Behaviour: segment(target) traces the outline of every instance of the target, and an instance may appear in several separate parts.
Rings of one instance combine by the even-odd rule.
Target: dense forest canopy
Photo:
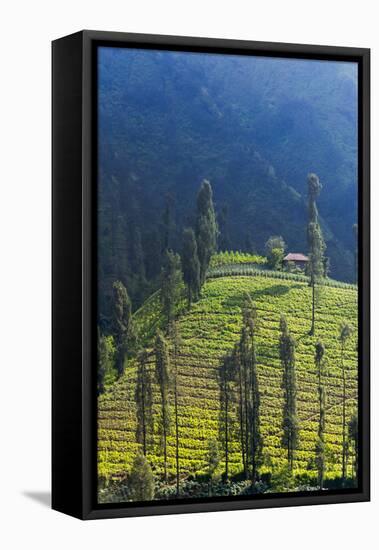
[[[113,282],[120,279],[127,288],[135,308],[157,287],[165,249],[170,248],[177,252],[181,250],[183,228],[196,225],[195,214],[196,197],[201,181],[206,179],[211,182],[220,232],[218,248],[263,253],[265,243],[272,234],[283,236],[289,251],[307,253],[307,173],[316,171],[324,187],[318,202],[321,223],[330,261],[330,276],[344,281],[354,281],[354,261],[355,241],[352,226],[356,221],[357,187],[357,66],[350,63],[144,50],[128,50],[104,47],[99,49],[98,92],[99,124],[99,292],[101,319],[108,319],[107,301],[111,295]]]

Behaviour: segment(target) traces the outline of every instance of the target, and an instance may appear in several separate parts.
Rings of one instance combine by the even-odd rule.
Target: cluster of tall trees
[[[229,446],[232,424],[231,414],[233,409],[233,403],[236,399],[239,419],[239,431],[243,466],[245,478],[255,482],[262,459],[262,442],[260,422],[260,396],[257,372],[256,337],[257,325],[257,314],[256,309],[249,296],[246,296],[242,316],[242,326],[240,338],[231,352],[224,357],[219,369],[220,397],[220,433],[223,444],[225,456],[225,478],[228,479],[229,473]]]
[[[239,340],[231,352],[224,357],[219,369],[220,399],[220,436],[222,441],[225,458],[225,479],[229,477],[229,451],[233,420],[233,409],[237,408],[242,461],[245,478],[250,479],[253,484],[257,481],[263,460],[263,440],[261,430],[261,398],[257,368],[257,343],[258,317],[256,308],[248,294],[244,303],[242,314],[242,326]],[[288,462],[289,468],[293,468],[294,453],[298,444],[297,387],[295,367],[295,342],[289,331],[285,317],[281,316],[280,323],[279,354],[283,371],[283,381],[282,386],[284,397],[282,420],[283,435],[282,442],[287,451]]]
[[[245,478],[254,483],[259,476],[259,469],[263,462],[261,424],[259,380],[257,374],[257,349],[256,338],[258,322],[257,311],[248,295],[243,308],[240,339],[231,351],[224,356],[219,368],[220,402],[220,438],[225,459],[225,479],[229,479],[229,452],[235,419],[235,411],[237,410],[241,455]],[[298,386],[296,372],[296,343],[288,327],[286,316],[280,315],[278,351],[282,372],[283,407],[282,412],[282,444],[286,452],[289,473],[293,471],[295,455],[299,445],[299,421],[297,403]],[[321,341],[316,341],[314,349],[314,360],[317,377],[318,410],[317,435],[314,453],[319,488],[323,490],[327,458],[325,439],[326,393],[325,386],[325,347]],[[356,414],[347,423],[346,408],[347,395],[346,390],[346,375],[344,361],[346,341],[352,336],[352,327],[344,322],[340,328],[339,338],[341,346],[342,392],[342,468],[341,475],[343,486],[348,476],[346,471],[349,452],[353,454],[354,475],[358,470],[358,427]]]
[[[155,427],[160,437],[160,444],[163,456],[164,476],[166,482],[168,478],[167,452],[167,441],[174,428],[176,445],[175,455],[176,459],[176,479],[177,491],[179,495],[179,477],[180,473],[179,450],[179,425],[178,418],[179,414],[178,395],[178,360],[180,344],[180,336],[175,319],[169,326],[170,347],[168,338],[160,329],[156,335],[153,350],[149,352],[143,351],[137,356],[138,363],[135,396],[137,416],[136,441],[141,444],[142,454],[146,457],[152,446]],[[154,424],[153,397],[153,382],[158,387],[160,398],[160,415]]]
[[[98,326],[98,359],[97,386],[99,395],[104,391],[104,383],[107,372],[114,371],[115,375],[119,377],[123,374],[125,366],[125,360],[128,354],[134,353],[136,346],[136,334],[132,316],[132,305],[127,291],[124,285],[119,281],[115,281],[113,285],[113,293],[111,317],[110,334],[104,334]]]
[[[293,469],[294,457],[295,452],[298,446],[298,440],[299,424],[297,410],[297,381],[295,363],[295,341],[288,328],[286,317],[282,314],[280,322],[279,354],[283,372],[282,383],[282,387],[284,394],[283,421],[282,422],[283,433],[282,442],[287,452],[288,463],[291,470]]]
[[[187,289],[188,305],[191,306],[192,302],[199,298],[201,288],[204,284],[211,257],[215,252],[217,248],[218,226],[214,207],[212,187],[208,180],[204,180],[201,185],[197,198],[197,204],[195,228],[185,228],[183,234],[182,259],[183,278]]]
[[[159,429],[164,468],[164,479],[168,481],[168,437],[175,431],[176,488],[179,496],[180,458],[178,379],[178,359],[180,352],[180,338],[177,321],[177,307],[184,283],[189,307],[199,299],[211,258],[217,248],[218,228],[210,183],[205,179],[199,189],[193,227],[184,228],[180,255],[171,249],[172,218],[172,202],[168,199],[162,218],[162,263],[160,279],[160,302],[164,323],[156,335],[153,350],[147,351],[141,348],[133,322],[131,301],[127,290],[122,282],[117,280],[113,283],[112,306],[106,331],[98,331],[98,393],[103,393],[106,376],[113,369],[115,376],[122,376],[127,356],[134,355],[137,363],[137,375],[135,393],[137,417],[136,440],[141,446],[142,453],[136,458],[131,475],[132,491],[139,495],[143,490],[151,494],[152,472],[146,458],[153,439],[155,421]],[[242,325],[238,341],[220,364],[218,373],[220,388],[220,439],[225,457],[225,479],[229,479],[229,452],[236,410],[238,414],[238,426],[244,475],[254,486],[263,462],[263,440],[261,432],[261,398],[257,368],[257,347],[258,313],[250,297],[246,295],[242,310]],[[299,424],[297,407],[296,343],[288,328],[286,316],[280,317],[278,350],[282,371],[283,408],[282,413],[282,446],[286,451],[289,471],[293,470],[295,454],[299,443]],[[322,277],[327,276],[328,262],[325,256],[325,243],[320,225],[316,201],[322,188],[317,174],[308,174],[308,215],[307,236],[309,252],[308,274],[312,293],[312,317],[310,335],[315,332],[316,287]],[[346,406],[346,391],[345,346],[352,333],[352,327],[346,323],[341,326],[340,334],[343,405],[342,424],[342,480],[346,482],[349,451],[355,452],[354,468],[357,473],[358,455],[358,427],[356,415],[347,423]],[[318,382],[318,426],[315,456],[319,487],[323,489],[326,464],[325,437],[325,418],[326,396],[324,381],[325,347],[319,340],[315,345],[314,358]],[[281,236],[269,238],[265,246],[270,267],[275,270],[282,262],[286,245]],[[143,279],[144,273],[141,239],[136,233],[134,260]],[[218,441],[210,449],[209,469],[213,475],[219,464]],[[158,422],[154,420],[153,401],[153,386],[156,382],[160,395],[160,415]],[[219,217],[222,228],[223,240],[227,239],[227,208]],[[138,476],[146,480],[142,483]]]
[[[201,289],[204,283],[211,258],[217,248],[218,229],[213,201],[212,188],[208,180],[204,180],[200,187],[197,198],[196,220],[195,228],[189,227],[185,228],[183,232],[181,254],[174,253],[170,248],[165,250],[161,273],[160,294],[162,307],[167,327],[174,321],[176,306],[180,297],[181,283],[184,282],[189,306],[199,298]]]

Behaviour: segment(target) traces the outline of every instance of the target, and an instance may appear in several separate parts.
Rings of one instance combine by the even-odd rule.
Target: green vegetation
[[[318,375],[318,386],[319,408],[319,414],[318,437],[315,452],[316,465],[318,473],[318,484],[321,491],[323,489],[324,481],[326,456],[325,455],[325,441],[324,437],[325,427],[325,418],[326,396],[323,380],[323,372],[325,348],[322,342],[318,341],[315,346],[315,364]]]
[[[192,228],[186,228],[183,233],[182,257],[183,278],[187,288],[188,302],[188,306],[191,307],[192,302],[198,300],[200,293],[200,264],[198,256],[196,238]]]
[[[268,267],[273,270],[280,270],[282,266],[283,262],[286,245],[282,237],[280,236],[271,236],[268,240],[265,245],[267,260]]]
[[[174,318],[177,304],[180,296],[180,290],[182,279],[181,264],[179,254],[174,254],[171,250],[166,250],[161,275],[161,289],[160,294],[162,309],[166,322],[166,328],[170,325]]]
[[[200,266],[200,282],[202,286],[205,281],[207,272],[211,258],[217,248],[217,244],[218,228],[216,220],[216,215],[214,209],[212,188],[208,180],[204,180],[201,185],[197,198],[196,238],[198,255]]]
[[[98,209],[98,460],[99,500],[106,502],[318,490],[355,486],[358,473],[358,399],[357,327],[358,228],[356,223],[356,72],[347,64],[260,59],[233,56],[233,60],[176,52],[131,52],[114,55],[107,47],[99,55],[99,125],[102,130],[99,145]],[[317,175],[306,171],[317,166],[326,183],[324,190]]]
[[[264,266],[267,262],[267,259],[265,257],[254,254],[238,251],[223,251],[225,252],[220,252],[213,255],[210,262],[210,269],[217,268],[226,266],[245,265],[260,265]]]
[[[171,419],[169,402],[170,376],[170,358],[168,344],[162,333],[158,331],[155,342],[155,346],[156,376],[157,382],[160,390],[161,400],[161,421],[160,426],[163,450],[164,464],[164,477],[167,482],[167,438],[170,433],[171,423]]]
[[[280,319],[279,355],[283,371],[282,386],[284,393],[283,418],[282,423],[283,432],[282,442],[287,451],[288,468],[292,471],[293,469],[295,452],[298,448],[299,430],[299,422],[297,410],[297,395],[298,391],[297,386],[295,351],[296,342],[290,333],[286,318],[283,314]]]
[[[118,375],[122,374],[124,370],[126,354],[133,340],[133,325],[131,309],[131,302],[126,289],[120,281],[116,281],[113,285],[113,287],[112,331],[114,335],[115,339],[116,355],[115,364]]]
[[[143,454],[139,453],[135,457],[129,478],[128,483],[129,496],[131,500],[139,501],[150,500],[154,499],[154,491],[155,489],[153,472],[146,458]]]
[[[325,275],[325,259],[324,254],[326,248],[321,228],[319,222],[319,217],[316,203],[316,199],[321,192],[322,186],[316,174],[312,173],[308,175],[308,226],[307,231],[309,254],[309,259],[308,270],[310,278],[310,285],[312,288],[312,320],[310,334],[313,335],[315,330],[315,313],[316,291],[316,286]]]
[[[225,405],[220,395],[220,366],[239,342],[243,323],[242,313],[247,294],[251,297],[256,308],[259,325],[255,336],[257,372],[260,394],[260,428],[262,439],[262,464],[259,471],[261,480],[273,479],[279,485],[279,473],[286,468],[288,460],[287,450],[283,446],[282,412],[284,404],[282,385],[283,371],[278,350],[280,316],[285,314],[290,332],[296,344],[297,408],[299,422],[298,445],[293,457],[292,483],[298,487],[303,484],[318,486],[319,475],[314,455],[319,431],[319,372],[314,360],[314,345],[321,338],[324,346],[322,382],[328,397],[325,413],[325,488],[340,480],[344,455],[347,459],[346,468],[354,469],[354,453],[343,455],[344,442],[348,436],[347,427],[357,409],[357,291],[353,288],[323,287],[323,300],[316,308],[316,327],[314,336],[308,335],[311,317],[312,289],[305,282],[262,275],[210,278],[204,285],[201,299],[187,312],[178,304],[179,319],[177,323],[181,338],[180,348],[176,355],[177,367],[177,409],[181,491],[190,477],[208,475],[209,441],[218,440],[222,456],[218,469],[220,474],[226,471],[227,455],[229,479],[237,476],[244,470],[239,426],[238,399],[234,383],[229,382],[227,445],[226,454],[225,419]],[[109,484],[114,479],[122,479],[131,470],[134,459],[142,445],[135,438],[137,420],[135,394],[138,375],[138,361],[130,359],[123,375],[99,397],[99,476]],[[167,458],[162,451],[162,420],[155,424],[146,456],[157,479],[163,476],[167,465],[168,484],[175,483],[177,472],[175,432],[166,430]],[[148,348],[153,349],[156,330],[164,327],[165,319],[161,310],[159,294],[154,294],[132,318],[140,340]],[[152,384],[152,409],[154,418],[162,418],[162,394],[159,382]],[[164,396],[169,417],[175,414],[172,383]],[[353,333],[342,341],[339,332],[343,319],[349,319]],[[155,356],[148,355],[145,369],[155,371]],[[167,341],[172,364],[173,340],[168,336]],[[167,349],[164,345],[162,355],[167,366]],[[182,304],[186,302],[183,291]]]
[[[104,386],[111,384],[115,381],[117,374],[114,365],[115,362],[116,348],[114,344],[114,339],[112,335],[105,336],[100,333],[98,329],[97,353],[98,357],[97,384],[97,391],[100,395],[104,390]]]

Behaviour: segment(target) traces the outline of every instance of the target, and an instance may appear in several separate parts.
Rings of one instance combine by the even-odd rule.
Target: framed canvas
[[[52,508],[83,519],[367,501],[370,487],[369,294],[369,58],[368,49],[84,31],[53,41],[53,305]]]

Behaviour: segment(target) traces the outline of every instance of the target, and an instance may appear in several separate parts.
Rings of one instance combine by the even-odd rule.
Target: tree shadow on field
[[[32,500],[33,500],[43,506],[47,507],[51,507],[51,493],[47,491],[24,491],[23,490],[22,495]]]
[[[261,289],[248,292],[253,302],[254,302],[260,298],[267,296],[271,296],[278,297],[283,296],[290,291],[295,290],[299,288],[303,288],[303,285],[298,284],[294,285],[283,284],[279,284],[271,285]],[[232,294],[227,298],[223,301],[223,306],[228,307],[234,308],[238,305],[242,307],[244,300],[244,293],[241,293],[241,291],[237,291]],[[258,305],[258,308],[263,307]]]

